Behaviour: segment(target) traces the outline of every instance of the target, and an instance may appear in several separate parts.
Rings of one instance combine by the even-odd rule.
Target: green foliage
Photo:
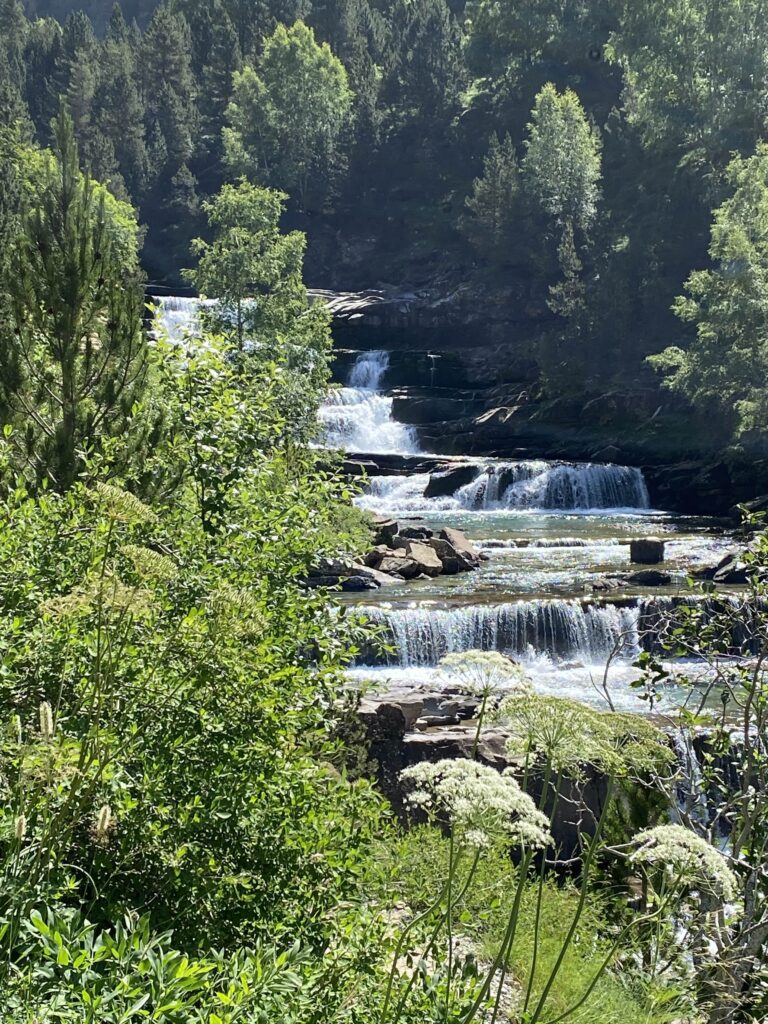
[[[62,105],[57,126],[57,156],[33,153],[25,170],[28,177],[20,234],[14,239],[2,284],[10,303],[10,324],[6,324],[2,374],[4,422],[14,428],[16,466],[36,482],[46,479],[61,490],[71,485],[81,469],[86,451],[98,449],[100,438],[125,435],[131,426],[133,405],[140,399],[146,375],[146,354],[141,322],[142,296],[138,275],[136,243],[137,227],[131,210],[79,172],[71,122]]]
[[[252,408],[271,409],[270,413],[263,412],[262,433],[269,434],[271,417],[278,439],[306,440],[316,434],[316,411],[328,385],[331,341],[329,316],[321,305],[309,306],[301,275],[305,238],[299,231],[283,235],[278,228],[284,197],[279,193],[253,186],[242,180],[236,185],[225,185],[214,201],[205,206],[214,236],[212,244],[197,238],[193,246],[200,259],[198,267],[187,274],[200,290],[217,302],[203,315],[207,325],[236,343],[239,371],[253,398]],[[191,360],[207,357],[191,352]]]
[[[672,346],[648,360],[667,376],[666,385],[683,393],[706,414],[714,414],[726,432],[741,433],[763,430],[768,420],[764,382],[768,366],[768,147],[760,143],[754,155],[747,158],[735,157],[729,166],[727,176],[734,193],[715,211],[709,252],[714,268],[693,272],[686,283],[687,295],[678,297],[673,308],[681,321],[695,325],[696,335],[688,349]]]
[[[519,172],[516,151],[509,134],[505,135],[502,143],[494,133],[490,140],[488,151],[484,159],[482,176],[474,180],[472,192],[465,204],[469,213],[461,219],[461,228],[480,255],[491,255],[504,262],[508,259],[520,218],[519,195]]]
[[[768,58],[763,31],[763,9],[758,0],[728,0],[715,4],[705,0],[655,0],[640,5],[630,1],[619,4],[619,23],[610,40],[609,55],[621,64],[624,73],[627,112],[649,143],[658,143],[677,152],[681,158],[723,166],[734,149],[752,148],[756,125],[762,121],[763,85],[768,67]]]
[[[595,128],[591,126],[576,94],[569,89],[560,94],[552,83],[547,83],[537,95],[532,112],[525,155],[521,164],[522,179],[527,195],[542,212],[551,225],[563,226],[568,223],[585,234],[595,221],[599,197],[600,163],[600,140]]]
[[[337,152],[339,137],[349,115],[351,98],[345,69],[326,44],[317,44],[311,29],[299,21],[290,28],[280,25],[266,42],[257,67],[248,66],[235,74],[233,97],[227,111],[229,126],[224,129],[225,157],[230,168],[264,183],[291,191],[305,204],[316,177],[320,178],[320,195],[327,186]]]

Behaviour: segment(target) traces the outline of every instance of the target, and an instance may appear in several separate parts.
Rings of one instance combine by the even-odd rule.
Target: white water
[[[416,474],[406,477],[373,477],[367,493],[357,500],[362,507],[389,514],[462,510],[480,512],[511,510],[565,510],[585,512],[624,509],[633,511],[648,510],[650,502],[642,472],[638,468],[607,464],[555,464],[541,460],[480,465],[474,480],[445,497],[425,497],[429,474]]]
[[[215,300],[205,300],[195,297],[168,296],[154,299],[158,307],[158,319],[161,327],[171,341],[179,344],[189,335],[195,335],[199,330],[198,314],[202,308],[212,306]]]
[[[413,429],[392,419],[393,399],[382,392],[381,383],[389,365],[389,354],[383,350],[361,353],[351,369],[346,387],[331,391],[318,413],[327,446],[352,452],[392,454],[418,454],[420,450]]]
[[[559,659],[575,659],[590,664],[605,662],[610,655],[618,653],[627,659],[640,651],[639,629],[640,611],[638,606],[621,608],[614,605],[593,605],[571,600],[535,600],[491,605],[468,605],[452,608],[443,608],[422,604],[404,608],[373,606],[361,609],[373,623],[384,627],[393,638],[395,650],[394,661],[402,667],[435,666],[445,654],[473,649],[498,650],[516,657],[546,656]]]

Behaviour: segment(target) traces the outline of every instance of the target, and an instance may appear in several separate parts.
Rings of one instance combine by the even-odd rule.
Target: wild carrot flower
[[[407,799],[412,806],[424,810],[430,817],[447,822],[451,827],[454,838],[464,844],[480,848],[487,845],[495,838],[532,847],[544,847],[551,842],[546,816],[537,810],[531,798],[523,792],[508,770],[502,773],[475,761],[464,759],[446,759],[433,763],[423,762],[405,769],[400,777],[413,787]]]
[[[49,740],[53,737],[54,729],[52,710],[49,702],[45,701],[39,705],[39,719],[40,733],[44,739]]]
[[[737,893],[738,883],[722,854],[704,839],[683,826],[674,824],[659,826],[642,831],[633,839],[638,847],[629,857],[633,863],[660,867],[682,882],[704,888],[720,896],[726,901],[732,900]]]
[[[489,693],[495,690],[503,689],[511,694],[528,694],[532,692],[532,685],[524,670],[519,664],[497,651],[472,650],[450,653],[442,658],[438,666],[440,675],[463,686],[470,693]]]

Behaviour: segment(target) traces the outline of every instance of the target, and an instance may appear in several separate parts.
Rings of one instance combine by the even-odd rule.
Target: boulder
[[[373,568],[378,568],[382,559],[391,553],[391,549],[385,544],[379,544],[365,554],[363,561],[366,566]]]
[[[663,540],[656,538],[637,538],[630,541],[630,561],[635,564],[655,565],[664,561],[664,551],[665,545]]]
[[[393,554],[389,554],[380,561],[379,570],[383,573],[392,574],[396,574],[403,579],[411,579],[417,576],[421,570],[416,561],[409,557],[400,557]]]
[[[740,558],[739,552],[731,552],[724,556],[715,568],[712,578],[715,583],[724,584],[743,584],[747,582],[748,576],[747,565]]]
[[[432,473],[423,494],[427,498],[451,496],[460,488],[472,482],[478,475],[478,465],[468,464],[450,469],[444,472]]]
[[[425,540],[433,536],[433,531],[426,527],[408,526],[404,526],[399,529],[397,536],[402,540]]]
[[[477,565],[481,559],[480,553],[476,547],[468,540],[462,531],[448,527],[441,530],[439,535],[441,539],[448,541],[455,550],[457,554],[465,558],[474,565]]]
[[[637,571],[628,577],[628,582],[635,585],[646,586],[664,586],[670,584],[672,580],[671,574],[663,571],[651,569]]]
[[[374,590],[379,590],[380,584],[370,577],[361,575],[350,575],[342,579],[341,584],[341,590],[345,592],[362,592]]]
[[[375,541],[376,545],[382,545],[391,546],[391,542],[398,532],[399,526],[395,519],[378,516],[374,516]]]
[[[476,568],[477,563],[471,560],[464,555],[459,553],[450,542],[442,538],[433,538],[428,541],[429,545],[435,551],[443,566],[443,572],[450,575]]]
[[[355,576],[365,578],[373,582],[379,587],[383,587],[395,585],[401,581],[392,577],[385,572],[377,569],[363,566],[356,567]]]
[[[436,552],[426,544],[417,541],[413,541],[408,544],[407,551],[408,558],[413,560],[417,567],[417,572],[426,574],[428,576],[436,576],[442,573],[443,569],[442,563]]]

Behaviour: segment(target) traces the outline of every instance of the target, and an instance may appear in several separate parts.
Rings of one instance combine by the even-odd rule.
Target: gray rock
[[[715,568],[712,578],[715,583],[726,584],[743,584],[747,582],[748,576],[748,569],[746,564],[740,558],[740,552],[731,552],[724,556]]]
[[[426,527],[402,526],[398,532],[398,537],[409,540],[425,540],[433,536],[433,531]]]
[[[479,550],[468,540],[463,532],[454,528],[446,527],[440,531],[440,538],[448,542],[458,554],[474,565],[477,565],[481,559]]]
[[[644,564],[651,565],[658,564],[664,561],[664,550],[665,546],[664,541],[658,538],[637,538],[630,541],[630,561],[635,564]]]
[[[628,576],[628,582],[636,585],[647,586],[664,586],[670,584],[672,580],[671,574],[658,570],[649,569],[636,572]]]
[[[451,496],[458,489],[473,481],[478,474],[478,466],[470,464],[453,468],[446,471],[432,474],[425,489],[424,494],[425,498]]]
[[[374,590],[379,590],[380,584],[369,577],[360,575],[350,575],[342,579],[341,584],[342,591],[347,592],[362,592]]]
[[[447,574],[453,574],[464,571],[469,571],[476,568],[477,563],[457,551],[455,547],[447,540],[433,537],[429,541],[429,546],[433,548],[443,565],[443,571]]]
[[[390,518],[378,516],[374,517],[375,539],[375,544],[380,545],[391,546],[392,541],[398,532],[399,526],[396,520]]]
[[[409,557],[401,557],[391,554],[383,558],[379,565],[379,571],[390,574],[396,574],[400,576],[404,579],[411,579],[419,575],[420,569],[416,561]]]
[[[427,545],[418,541],[413,541],[408,544],[407,551],[408,558],[413,560],[418,568],[417,571],[431,577],[436,576],[441,574],[443,570],[442,562],[433,549]]]
[[[401,581],[392,578],[389,574],[380,570],[363,566],[358,566],[354,575],[366,578],[374,582],[380,587],[392,586],[397,584]]]

